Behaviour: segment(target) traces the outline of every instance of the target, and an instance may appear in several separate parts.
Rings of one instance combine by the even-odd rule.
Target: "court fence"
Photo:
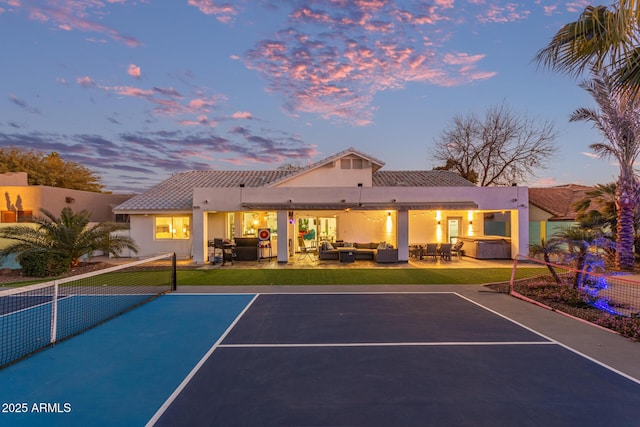
[[[634,276],[629,273],[613,272],[596,273],[588,269],[578,270],[566,265],[550,263],[523,255],[518,255],[514,261],[509,287],[510,295],[523,299],[538,302],[542,299],[549,301],[555,300],[560,301],[569,299],[572,304],[580,305],[584,304],[616,316],[640,318],[640,277]],[[536,277],[516,280],[516,273],[518,266],[524,263],[529,264],[533,263],[547,268],[547,273]]]
[[[36,284],[0,290],[0,369],[45,348],[100,324],[133,308],[150,301],[158,296],[176,289],[176,254],[168,253],[84,274]]]

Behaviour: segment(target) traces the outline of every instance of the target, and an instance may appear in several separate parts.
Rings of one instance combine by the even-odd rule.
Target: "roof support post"
[[[397,210],[397,223],[396,228],[397,236],[398,262],[408,262],[409,258],[409,221],[408,210]]]
[[[277,259],[279,264],[284,264],[288,263],[289,253],[289,232],[288,222],[289,216],[287,210],[278,210],[277,213],[278,240],[277,247]]]

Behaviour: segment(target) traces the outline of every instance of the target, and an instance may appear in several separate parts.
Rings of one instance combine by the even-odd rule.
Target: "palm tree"
[[[586,191],[584,198],[577,201],[573,205],[577,212],[576,220],[581,223],[582,226],[586,226],[592,228],[597,227],[603,230],[609,230],[614,238],[617,226],[617,212],[615,200],[616,190],[617,187],[615,182],[604,184],[597,184],[592,190]],[[593,204],[597,205],[594,208]]]
[[[45,209],[40,209],[45,217],[34,217],[35,227],[24,225],[12,226],[0,229],[0,238],[12,239],[12,242],[0,252],[0,256],[5,257],[11,254],[17,254],[16,259],[20,260],[27,255],[42,253],[53,253],[65,256],[70,260],[69,268],[78,265],[82,256],[89,255],[97,250],[116,256],[125,248],[137,252],[137,248],[133,240],[128,237],[112,235],[115,231],[125,229],[126,227],[115,223],[105,222],[98,223],[89,227],[91,213],[85,210],[75,213],[70,208],[64,207],[59,218]]]
[[[609,7],[601,6],[587,6],[578,19],[563,26],[554,36],[548,46],[538,52],[534,60],[549,69],[575,76],[592,69],[601,70],[606,69],[614,78],[614,87],[635,96],[640,92],[640,36],[638,24],[640,20],[640,3],[636,0],[620,0]]]
[[[559,254],[563,252],[562,246],[562,242],[558,239],[554,239],[546,240],[542,237],[540,244],[530,244],[529,251],[532,256],[542,255],[545,263],[556,283],[560,284],[560,279],[552,264],[551,265],[550,255],[555,254]]]
[[[606,72],[593,70],[594,77],[590,80],[584,82],[579,85],[590,93],[598,105],[598,110],[590,108],[579,108],[571,114],[570,121],[585,121],[592,122],[605,138],[606,142],[591,144],[590,148],[601,158],[613,158],[619,163],[620,171],[616,184],[615,202],[617,214],[616,243],[616,254],[615,259],[616,267],[625,270],[631,270],[634,266],[634,254],[633,250],[635,231],[634,222],[636,209],[638,202],[637,194],[639,187],[633,168],[634,163],[640,154],[640,100],[636,98],[628,98],[619,92],[615,92],[614,83]]]
[[[576,271],[574,286],[576,289],[582,286],[584,281],[585,272],[589,271],[603,260],[600,255],[599,249],[606,249],[610,247],[611,241],[599,232],[593,229],[580,227],[569,227],[554,235],[554,239],[567,245],[567,258],[575,262],[574,267]]]

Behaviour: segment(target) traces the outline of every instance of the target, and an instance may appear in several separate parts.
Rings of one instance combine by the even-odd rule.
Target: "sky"
[[[141,192],[176,173],[191,170],[266,170],[289,164],[304,166],[352,147],[385,162],[384,170],[429,170],[441,164],[430,156],[433,145],[456,116],[483,115],[491,107],[505,105],[515,114],[541,123],[553,123],[558,133],[559,154],[523,186],[608,183],[617,179],[618,167],[609,160],[595,158],[588,146],[603,139],[589,122],[568,123],[569,115],[579,107],[596,107],[592,97],[578,85],[586,77],[574,79],[539,67],[532,59],[564,24],[576,20],[589,2],[585,0],[433,0],[429,1],[341,0],[0,0],[0,147],[16,146],[48,153],[56,151],[63,159],[80,163],[98,174],[107,190],[118,193]]]

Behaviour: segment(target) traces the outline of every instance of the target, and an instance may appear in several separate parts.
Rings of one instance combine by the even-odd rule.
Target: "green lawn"
[[[178,270],[177,279],[178,286],[195,285],[229,285],[233,286],[254,285],[340,285],[383,284],[480,284],[509,281],[512,272],[512,268],[470,269],[459,268],[451,269],[403,269],[396,269],[237,269],[189,270]],[[545,273],[546,269],[540,268],[519,268],[517,278],[529,277]]]

